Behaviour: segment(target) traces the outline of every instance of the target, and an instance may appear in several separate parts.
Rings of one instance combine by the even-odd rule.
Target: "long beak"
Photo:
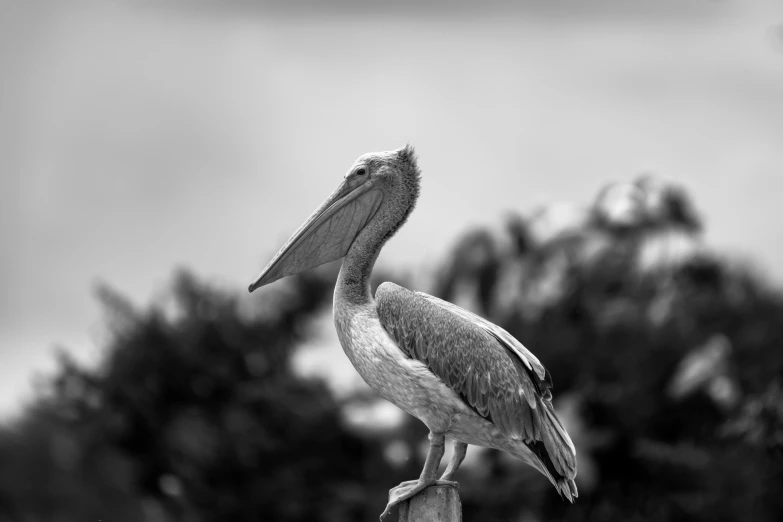
[[[366,183],[356,187],[350,187],[348,182],[344,180],[332,194],[299,228],[283,246],[257,278],[249,287],[249,292],[289,275],[293,275],[338,259],[344,257],[359,232],[375,214],[383,199],[383,193]]]

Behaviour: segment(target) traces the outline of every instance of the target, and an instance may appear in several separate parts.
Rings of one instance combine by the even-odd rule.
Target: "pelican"
[[[571,502],[577,497],[575,447],[555,413],[552,402],[550,374],[530,351],[503,329],[462,308],[425,293],[411,291],[388,281],[379,286],[373,298],[368,280],[382,247],[404,223],[414,208],[420,192],[420,172],[413,146],[407,145],[399,150],[366,154],[358,158],[337,188],[288,240],[249,287],[249,292],[280,279],[344,257],[334,291],[333,316],[339,340],[345,353],[364,381],[385,399],[422,421],[429,429],[429,451],[420,477],[392,488],[381,521],[394,506],[433,485],[457,486],[454,477],[471,444],[505,451],[521,459],[547,477],[562,497]],[[453,440],[453,454],[442,477],[437,475],[447,436]]]

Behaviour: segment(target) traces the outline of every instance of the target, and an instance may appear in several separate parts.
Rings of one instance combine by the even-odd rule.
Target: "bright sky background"
[[[0,2],[0,415],[11,413],[29,392],[32,373],[53,367],[53,346],[66,346],[84,362],[100,353],[92,338],[101,315],[91,292],[97,280],[108,282],[140,305],[149,302],[179,264],[242,291],[281,243],[333,189],[357,156],[368,151],[394,149],[409,141],[417,147],[423,172],[423,193],[416,213],[382,254],[380,263],[417,270],[432,266],[458,234],[469,226],[495,223],[506,209],[525,211],[542,202],[588,202],[605,181],[629,179],[648,170],[686,185],[707,222],[707,240],[717,247],[750,256],[780,281],[783,274],[783,245],[778,208],[783,200],[783,2],[743,0],[546,0],[519,2],[405,2],[393,4],[340,0],[333,9],[324,2],[151,1]]]

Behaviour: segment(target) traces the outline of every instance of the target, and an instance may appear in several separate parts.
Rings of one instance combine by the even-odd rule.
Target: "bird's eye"
[[[357,176],[362,176],[367,174],[367,169],[363,167],[358,169],[355,172]]]

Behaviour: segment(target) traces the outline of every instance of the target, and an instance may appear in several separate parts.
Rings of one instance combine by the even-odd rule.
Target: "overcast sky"
[[[719,248],[748,255],[780,280],[783,275],[783,242],[778,224],[783,178],[783,3],[774,1],[656,1],[401,2],[292,2],[20,2],[0,3],[0,285],[0,414],[10,412],[28,391],[32,371],[51,368],[53,346],[67,346],[81,360],[93,360],[100,351],[91,338],[101,316],[91,292],[96,280],[106,281],[141,305],[149,301],[178,265],[189,266],[199,275],[244,289],[290,232],[328,195],[357,156],[367,151],[395,149],[409,141],[417,147],[423,172],[423,193],[416,213],[381,255],[380,263],[410,269],[425,269],[468,226],[496,223],[505,210],[529,211],[539,203],[566,201],[587,204],[602,184],[650,171],[686,185],[707,222],[707,240]]]

